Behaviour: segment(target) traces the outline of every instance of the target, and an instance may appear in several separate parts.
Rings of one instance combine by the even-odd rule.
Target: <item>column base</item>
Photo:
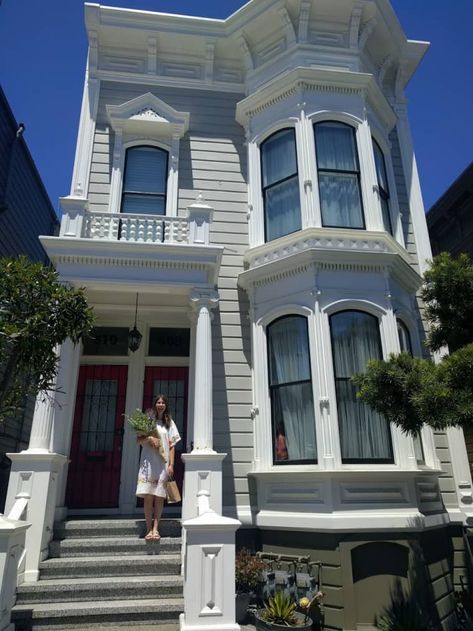
[[[229,623],[227,624],[219,622],[215,624],[211,624],[209,620],[201,624],[195,625],[190,625],[186,623],[185,618],[185,614],[183,613],[179,616],[180,631],[241,631],[240,625],[233,623]]]
[[[227,454],[223,454],[210,451],[199,450],[195,450],[189,454],[183,454],[182,459],[185,465],[184,488],[182,510],[182,520],[184,521],[196,517],[198,513],[197,504],[197,495],[200,491],[204,490],[209,493],[209,497],[210,508],[220,515],[222,514],[222,463]]]
[[[26,534],[26,546],[25,581],[34,582],[39,578],[39,563],[46,557],[49,543],[52,538],[58,487],[58,479],[62,469],[69,459],[61,454],[37,452],[38,450],[28,450],[23,452],[6,454],[12,462],[5,511],[7,515],[14,505],[17,498],[28,498],[28,504],[26,510],[26,521],[31,522],[31,527]]]

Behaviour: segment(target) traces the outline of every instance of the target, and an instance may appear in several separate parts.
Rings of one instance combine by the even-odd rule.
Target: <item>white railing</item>
[[[60,234],[61,237],[83,238],[127,242],[165,244],[185,244],[208,245],[213,209],[204,203],[200,195],[194,204],[190,205],[187,210],[187,217],[165,216],[158,216],[146,214],[131,214],[89,211],[88,200],[84,198],[73,197],[61,198],[61,204],[63,211]]]
[[[184,218],[133,214],[86,212],[85,214],[82,237],[96,239],[120,240],[124,241],[154,243],[188,243],[189,235],[189,218]]]

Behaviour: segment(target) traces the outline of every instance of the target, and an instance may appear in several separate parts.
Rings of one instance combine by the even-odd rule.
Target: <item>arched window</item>
[[[301,218],[299,184],[296,150],[295,132],[293,128],[288,128],[277,132],[270,136],[261,144],[262,190],[264,205],[265,231],[265,240],[269,241],[301,229]]]
[[[313,400],[307,321],[305,317],[293,315],[283,317],[271,323],[267,328],[269,375],[274,463],[278,464],[315,462],[317,458]]]
[[[401,352],[406,352],[413,356],[412,344],[409,330],[402,320],[398,318],[397,321],[397,326],[399,341]],[[413,440],[416,459],[418,464],[425,464],[425,457],[420,433],[418,433],[413,436]]]
[[[121,212],[126,213],[142,214],[165,215],[168,167],[168,151],[152,146],[137,146],[127,149],[125,163],[122,193]]]
[[[384,156],[382,151],[377,142],[372,138],[376,170],[378,188],[382,214],[384,229],[391,234],[393,234],[390,212],[390,198],[388,182]]]
[[[390,427],[385,419],[356,397],[357,389],[351,378],[354,374],[364,372],[369,359],[382,359],[382,354],[378,319],[370,314],[358,311],[343,311],[332,315],[330,321],[340,437],[342,460],[347,463],[367,462],[376,463],[388,463],[393,461],[392,441]]]
[[[318,123],[314,125],[315,136],[322,225],[328,227],[341,227],[361,229],[365,228],[360,186],[360,173],[356,142],[356,136],[354,128],[346,124],[332,121]]]

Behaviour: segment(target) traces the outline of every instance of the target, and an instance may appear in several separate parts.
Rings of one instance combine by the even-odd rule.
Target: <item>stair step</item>
[[[36,607],[38,603],[78,602],[91,600],[99,594],[101,600],[150,599],[176,598],[182,596],[183,582],[181,576],[153,576],[141,575],[139,576],[128,576],[55,579],[46,579],[33,583],[23,583],[17,590],[17,604],[32,604]]]
[[[181,548],[181,537],[162,537],[159,542],[146,540],[136,537],[109,537],[68,538],[60,540],[54,540],[50,543],[49,550],[49,558],[65,558],[90,556],[95,553],[102,556],[109,555],[141,555],[179,553]]]
[[[64,522],[57,522],[54,527],[54,539],[79,538],[84,537],[88,538],[92,537],[102,538],[134,536],[139,537],[143,537],[146,531],[146,527],[144,519],[132,518],[127,519],[75,519]],[[159,526],[160,534],[164,537],[181,537],[181,521],[178,519],[161,519]]]
[[[74,602],[35,604],[34,609],[28,604],[15,605],[12,611],[12,621],[15,625],[16,631],[21,631],[76,628],[82,627],[89,629],[104,625],[137,625],[149,623],[171,623],[177,621],[179,615],[183,610],[183,598],[155,599],[140,599],[128,600],[124,602],[91,600],[78,603]]]
[[[41,579],[46,578],[69,578],[119,576],[134,576],[139,568],[139,573],[145,575],[180,574],[181,554],[149,555],[129,555],[124,556],[95,556],[49,559],[41,562],[39,567]]]

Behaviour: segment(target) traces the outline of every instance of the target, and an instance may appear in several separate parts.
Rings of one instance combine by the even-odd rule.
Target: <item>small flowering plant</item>
[[[324,592],[319,591],[310,599],[306,597],[301,598],[298,602],[298,607],[303,613],[305,617],[305,622],[307,622],[310,613],[313,608],[317,610],[320,615],[321,609],[322,601],[324,597]]]
[[[262,571],[267,567],[263,560],[253,555],[247,550],[247,549],[243,548],[236,554],[235,565],[235,571],[236,593],[249,593],[257,590],[262,581]]]

